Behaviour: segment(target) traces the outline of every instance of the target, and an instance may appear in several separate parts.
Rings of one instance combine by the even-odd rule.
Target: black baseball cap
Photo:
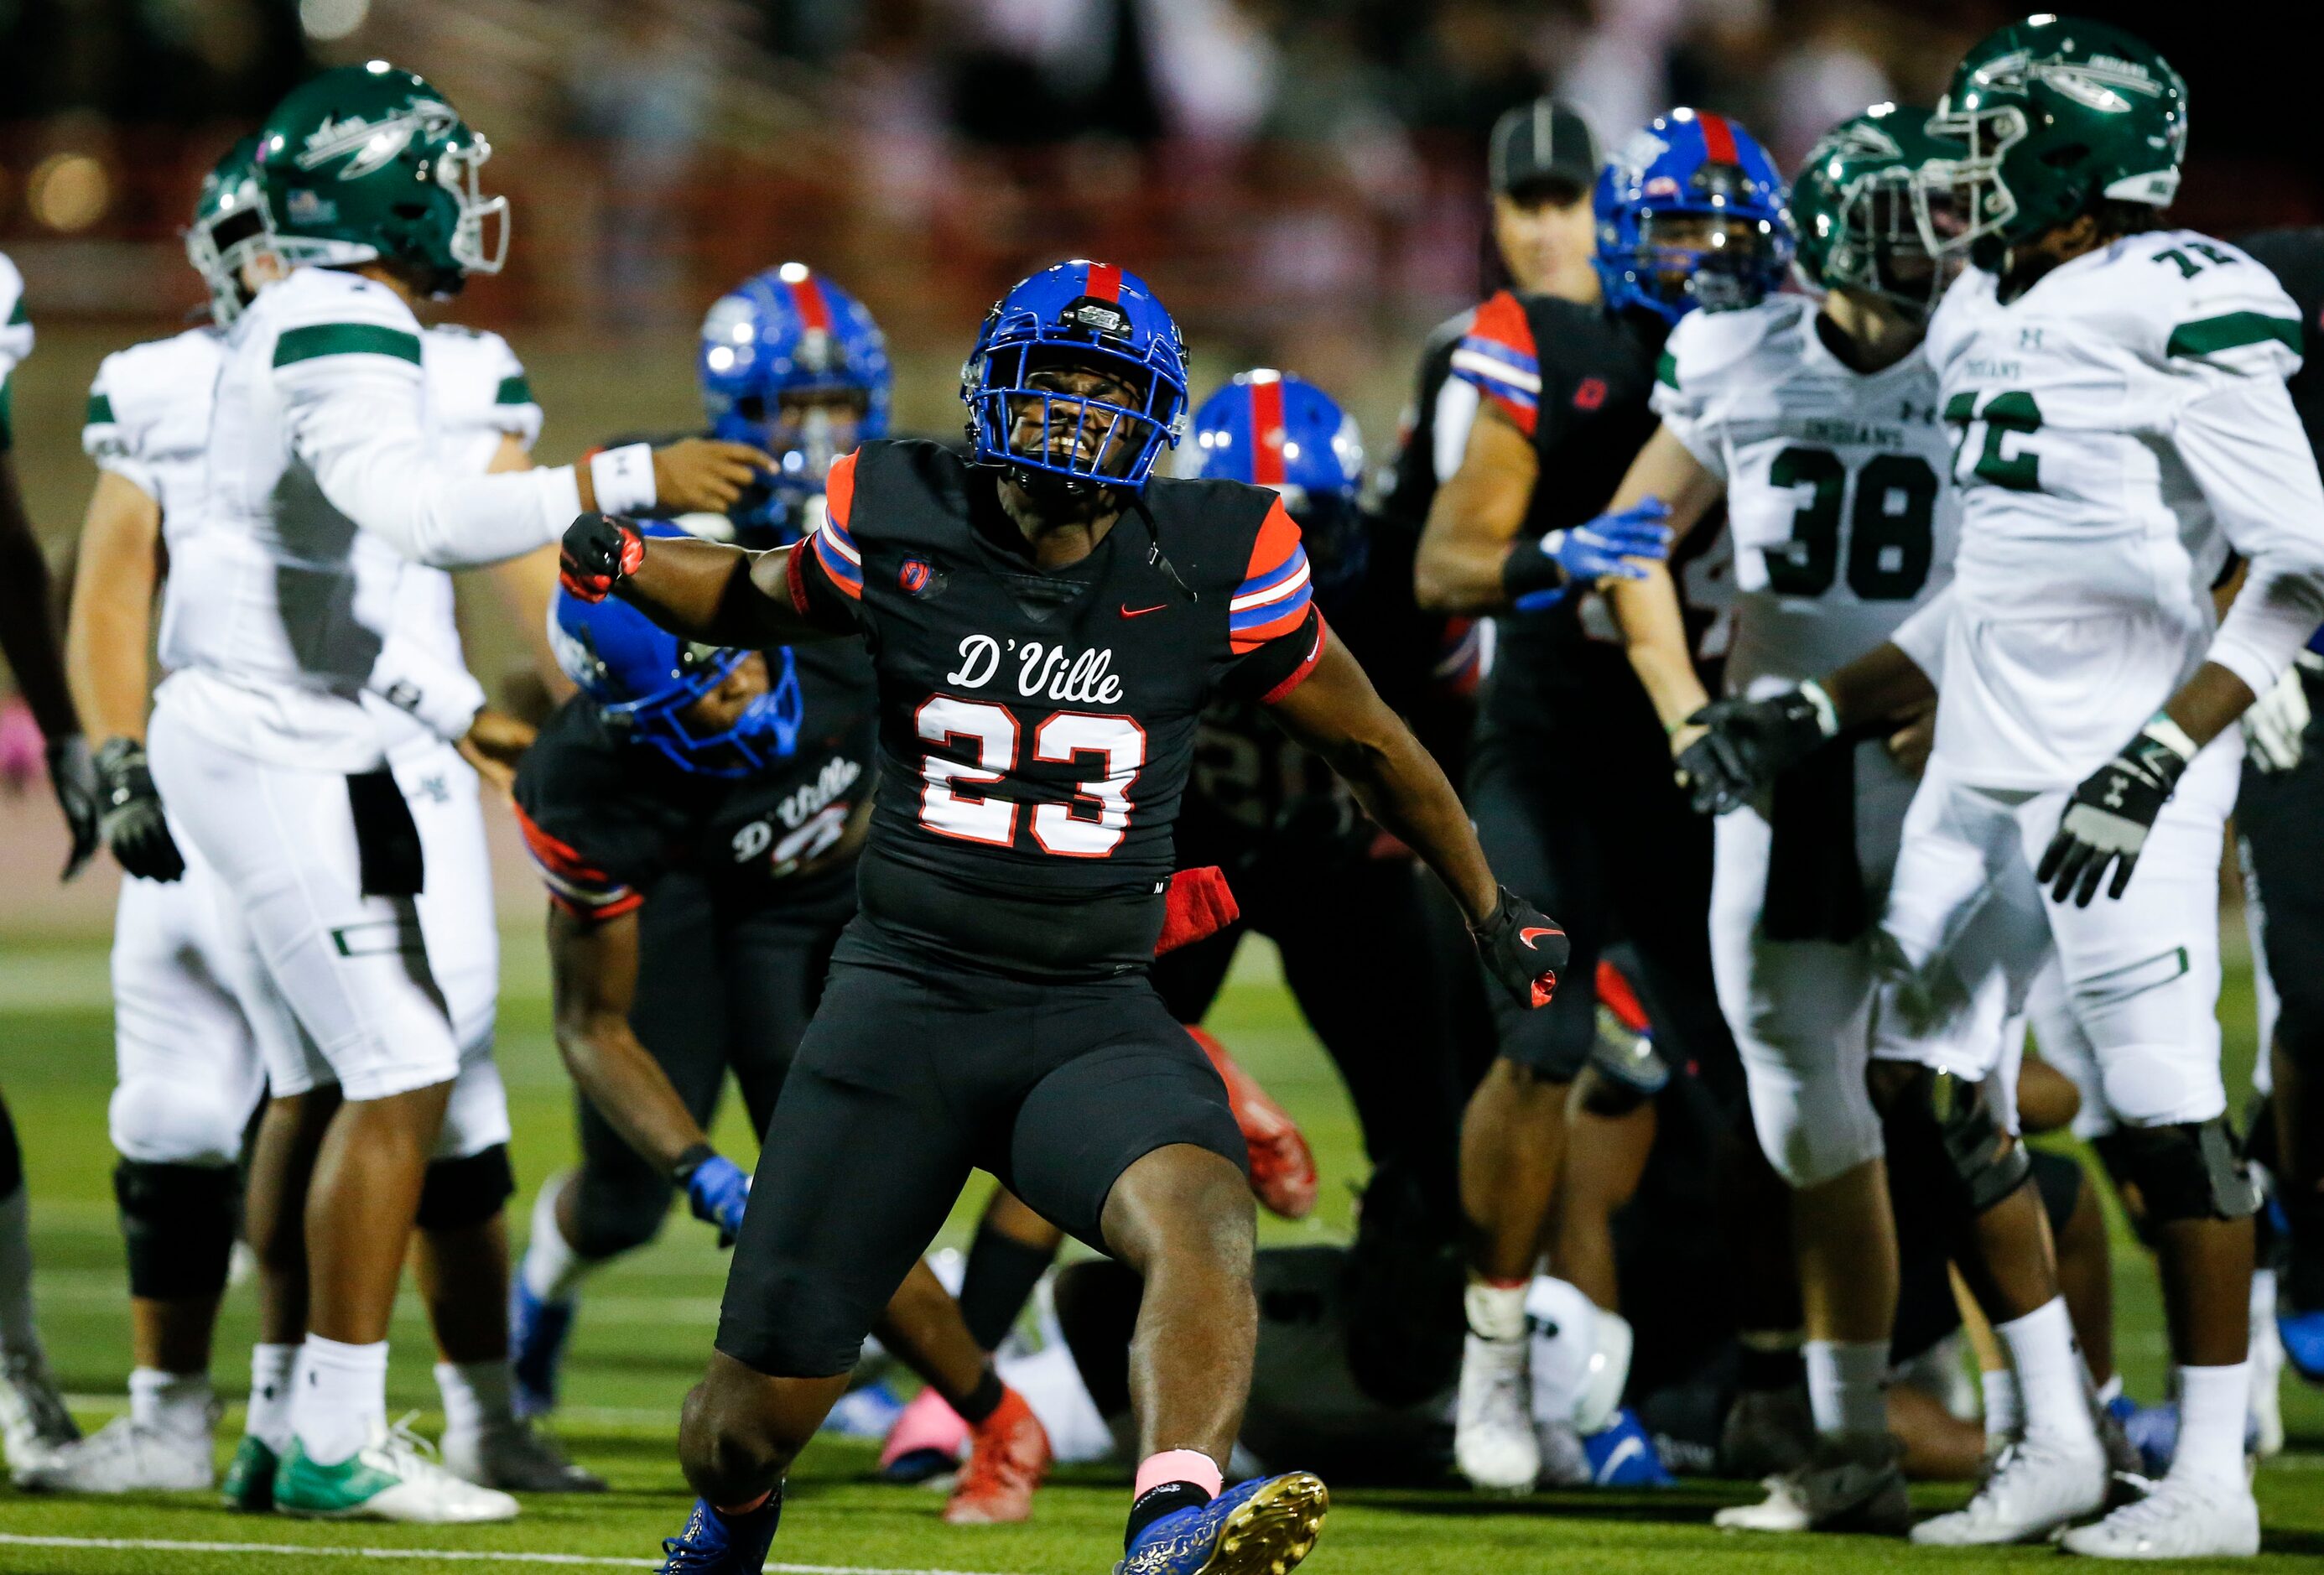
[[[1553,98],[1545,97],[1508,110],[1496,123],[1490,137],[1488,180],[1493,192],[1514,196],[1530,188],[1554,184],[1582,196],[1590,192],[1604,160],[1597,135],[1577,110]]]

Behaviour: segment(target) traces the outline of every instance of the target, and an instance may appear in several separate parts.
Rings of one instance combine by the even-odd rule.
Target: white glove
[[[2311,716],[2299,663],[2288,666],[2275,685],[2244,713],[2241,721],[2248,758],[2258,770],[2272,773],[2288,771],[2301,763],[2304,734]]]

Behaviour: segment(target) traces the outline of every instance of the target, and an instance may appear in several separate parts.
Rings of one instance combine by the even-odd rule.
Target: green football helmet
[[[1803,284],[1821,290],[1848,290],[1883,298],[1919,314],[1928,311],[1951,275],[1923,238],[1916,205],[1920,171],[1932,161],[1952,161],[1960,150],[1927,134],[1927,110],[1881,104],[1830,129],[1814,145],[1792,184],[1792,209],[1799,230],[1794,268]]]
[[[270,246],[288,264],[346,265],[378,260],[400,266],[429,295],[449,296],[474,272],[497,272],[504,261],[508,239],[507,198],[483,195],[477,171],[490,155],[490,145],[421,78],[380,60],[326,71],[285,96],[261,129],[256,156]]]
[[[1933,135],[1962,144],[1950,165],[1931,167],[1918,206],[1924,242],[1932,249],[1964,250],[1979,267],[1996,269],[2010,248],[2110,198],[2166,208],[2176,195],[2187,135],[2187,94],[2184,81],[2158,51],[2122,30],[2086,19],[2039,14],[2001,29],[1974,46],[1960,64],[1927,128]]]
[[[192,221],[184,236],[189,260],[208,288],[214,321],[221,327],[230,325],[248,303],[250,297],[240,278],[241,266],[267,245],[259,177],[254,161],[257,138],[248,135],[235,143],[204,177]]]

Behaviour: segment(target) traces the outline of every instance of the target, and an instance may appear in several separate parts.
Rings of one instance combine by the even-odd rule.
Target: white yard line
[[[477,1562],[596,1567],[653,1568],[657,1560],[548,1552],[210,1542],[160,1539],[91,1538],[0,1534],[0,1546],[42,1547],[63,1550],[155,1552],[451,1561]],[[779,1575],[971,1575],[952,1570],[768,1562],[763,1568]]]

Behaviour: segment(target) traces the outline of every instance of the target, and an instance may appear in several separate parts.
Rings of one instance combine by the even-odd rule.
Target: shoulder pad
[[[1702,383],[1731,371],[1784,336],[1804,329],[1817,306],[1803,295],[1774,296],[1750,308],[1717,311],[1696,310],[1681,318],[1669,336],[1656,368],[1656,381],[1692,394]]]
[[[2302,347],[2302,313],[2273,272],[2238,247],[2193,231],[2166,231],[2126,238],[2122,261],[2099,274],[2123,270],[2129,276],[2109,281],[2114,306],[2145,352],[2170,370],[2199,373],[2224,372],[2286,376],[2297,369]]]
[[[93,456],[102,452],[135,456],[148,429],[165,409],[180,405],[193,397],[208,398],[224,350],[218,331],[205,325],[166,338],[144,342],[106,355],[90,387],[82,438],[84,450]]]

